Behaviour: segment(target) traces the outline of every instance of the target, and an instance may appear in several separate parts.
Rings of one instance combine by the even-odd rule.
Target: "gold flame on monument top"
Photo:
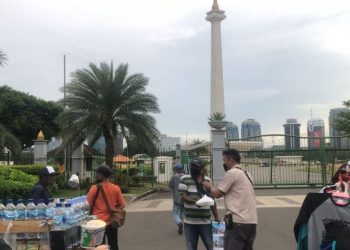
[[[37,136],[37,140],[41,140],[39,141],[45,140],[45,138],[43,132],[40,130]]]
[[[218,1],[216,0],[214,0],[212,7],[212,10],[219,10],[219,8]]]

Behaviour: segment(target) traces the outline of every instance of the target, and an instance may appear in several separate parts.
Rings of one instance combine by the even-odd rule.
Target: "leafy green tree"
[[[341,131],[345,134],[350,134],[350,109],[349,111],[340,113],[336,120],[335,121],[335,128],[340,131]],[[350,100],[343,102],[344,106],[345,106],[348,108],[350,108]]]
[[[41,129],[47,139],[57,135],[59,132],[59,126],[53,121],[62,110],[55,102],[43,100],[22,92],[14,90],[7,86],[0,86],[0,122],[7,130],[9,132],[20,140],[21,144],[32,145],[32,140],[35,139]]]
[[[2,125],[0,123],[0,155],[3,153],[5,148],[9,149],[11,152],[11,153],[16,155],[17,154],[20,152],[21,146],[20,141],[12,134]]]
[[[153,145],[157,138],[158,131],[156,127],[156,122],[151,113],[157,113],[159,110],[156,97],[151,94],[146,92],[146,87],[148,83],[148,79],[141,74],[133,74],[128,76],[128,64],[120,64],[116,70],[114,70],[113,64],[101,63],[99,67],[91,63],[87,69],[78,70],[72,74],[72,81],[66,87],[66,98],[59,101],[59,103],[67,108],[58,117],[57,121],[61,127],[61,133],[63,140],[63,147],[72,144],[77,145],[87,138],[93,141],[102,133],[104,137],[106,145],[105,154],[105,160],[107,165],[112,166],[113,162],[114,148],[114,139],[120,132],[126,139],[131,135],[136,137],[141,144],[148,145]]]
[[[123,151],[124,154],[129,156],[129,157],[134,155],[137,154],[146,154],[152,157],[153,157],[157,156],[159,152],[158,151],[156,141],[150,145],[146,145],[141,142],[138,137],[131,135],[127,138],[127,146]]]
[[[204,155],[209,153],[206,146],[202,147],[200,147],[196,149],[195,149],[190,153],[197,155]],[[206,141],[198,138],[197,139],[193,139],[191,143],[191,146],[194,146],[199,145],[205,142]]]
[[[8,60],[8,59],[4,51],[0,50],[0,67],[4,66]]]

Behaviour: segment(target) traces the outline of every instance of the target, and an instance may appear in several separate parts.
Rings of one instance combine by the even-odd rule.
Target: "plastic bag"
[[[206,195],[205,194],[202,198],[195,202],[197,203],[194,203],[198,206],[213,206],[214,204],[214,200]]]
[[[16,243],[14,237],[11,237],[10,232],[10,230],[13,226],[12,220],[11,222],[10,220],[7,226],[6,230],[3,236],[3,239],[0,239],[0,249],[3,250],[9,250],[17,248],[15,247]]]

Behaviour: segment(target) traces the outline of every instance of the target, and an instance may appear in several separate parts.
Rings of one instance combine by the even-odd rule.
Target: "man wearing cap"
[[[40,170],[39,175],[39,181],[31,190],[29,196],[29,198],[33,199],[36,206],[38,204],[40,199],[43,199],[46,205],[50,202],[49,201],[48,186],[53,183],[54,179],[54,176],[60,174],[56,172],[52,166],[47,166]]]
[[[211,182],[210,178],[204,175],[206,174],[205,163],[201,159],[197,158],[192,160],[189,165],[190,171],[190,175],[183,175],[179,183],[179,188],[178,188],[184,203],[184,231],[185,233],[187,250],[197,250],[199,236],[201,238],[207,250],[213,250],[213,241],[211,219],[211,211],[216,221],[219,221],[217,209],[215,204],[212,206],[208,205],[198,206],[195,203],[205,195],[209,195],[209,190],[204,187],[204,182]]]
[[[183,165],[180,163],[176,163],[175,168],[174,166],[175,171],[175,175],[173,175],[169,183],[169,188],[172,189],[173,193],[173,211],[172,209],[173,218],[178,228],[178,234],[182,234],[183,232],[183,213],[184,205],[179,192],[178,188],[180,179],[184,175],[183,170]]]

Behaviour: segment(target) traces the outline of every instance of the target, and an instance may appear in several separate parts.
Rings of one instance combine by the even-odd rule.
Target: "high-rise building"
[[[316,118],[308,120],[307,125],[308,143],[308,147],[311,148],[320,148],[321,146],[321,139],[313,139],[316,138],[321,138],[325,136],[325,127],[323,119],[319,118]]]
[[[239,139],[239,133],[238,126],[235,124],[231,122],[228,122],[226,128],[226,136],[227,140]]]
[[[299,135],[300,137],[300,128],[301,124],[297,122],[297,119],[292,119],[294,118],[290,119],[287,119],[285,124],[283,125],[284,129],[285,139],[285,149],[289,150],[294,149],[299,149],[300,147],[300,140]]]
[[[349,109],[347,108],[336,108],[330,110],[329,119],[329,135],[330,137],[341,136],[342,134],[341,132],[335,129],[334,124],[335,121],[339,114],[343,112],[349,112]],[[331,139],[330,143],[332,147],[337,148],[349,148],[350,146],[350,139],[348,138],[331,138]]]
[[[241,125],[241,137],[242,139],[257,136],[261,136],[261,128],[259,122],[258,122],[254,119],[248,119],[244,121],[243,121]],[[249,139],[252,141],[262,141],[262,137],[258,137],[256,138]]]

